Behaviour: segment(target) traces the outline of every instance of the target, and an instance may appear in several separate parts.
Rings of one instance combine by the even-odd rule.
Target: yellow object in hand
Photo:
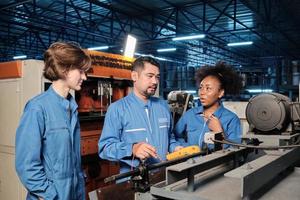
[[[190,146],[180,149],[180,150],[166,155],[167,161],[172,160],[184,157],[190,155],[197,153],[199,153],[201,151],[199,146],[195,145],[191,146]]]

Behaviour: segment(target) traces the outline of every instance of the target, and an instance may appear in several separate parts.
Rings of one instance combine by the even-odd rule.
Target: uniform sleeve
[[[187,119],[187,113],[185,113],[178,121],[175,126],[173,130],[172,139],[172,143],[170,145],[170,152],[172,152],[174,151],[176,146],[187,146],[187,144],[184,139],[184,135],[186,132],[187,122],[186,117]]]
[[[21,181],[28,191],[33,194],[44,199],[56,199],[57,195],[56,189],[52,183],[47,179],[41,159],[42,155],[42,138],[45,126],[43,114],[42,110],[27,104],[24,110],[24,112],[19,124],[19,126],[16,132],[16,156],[15,165],[17,173]]]
[[[226,139],[227,139],[236,143],[241,143],[241,126],[240,119],[236,116],[234,116],[228,125],[226,132],[225,130]],[[230,146],[228,145],[224,145],[224,148],[228,148]]]
[[[98,152],[99,156],[103,159],[114,161],[119,161],[123,159],[132,155],[132,148],[133,144],[131,143],[126,142],[122,141],[121,135],[122,131],[122,122],[120,114],[119,113],[123,112],[118,107],[116,104],[112,104],[109,108],[106,114],[103,128],[100,139],[99,138],[98,145]]]

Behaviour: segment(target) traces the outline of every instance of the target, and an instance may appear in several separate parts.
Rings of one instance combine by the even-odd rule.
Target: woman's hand
[[[209,129],[214,132],[223,132],[223,130],[222,125],[220,121],[216,116],[212,115],[211,115],[207,122],[208,124]]]

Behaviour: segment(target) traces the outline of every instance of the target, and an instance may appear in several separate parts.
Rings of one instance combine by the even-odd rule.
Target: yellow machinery
[[[202,152],[201,151],[199,147],[200,146],[192,145],[194,146],[189,146],[181,149],[178,151],[171,153],[166,156],[168,161],[177,159],[182,158],[186,156],[191,155],[198,153]]]

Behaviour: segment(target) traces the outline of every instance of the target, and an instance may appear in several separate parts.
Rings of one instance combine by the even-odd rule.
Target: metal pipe
[[[182,162],[194,157],[206,155],[206,152],[200,152],[192,155],[189,155],[185,157],[172,160],[168,161],[166,161],[149,165],[147,165],[141,166],[131,171],[120,174],[118,174],[108,177],[104,179],[104,183],[112,182],[113,181],[132,176],[143,174],[144,171],[147,170],[152,170],[160,168],[169,166],[177,163]]]

